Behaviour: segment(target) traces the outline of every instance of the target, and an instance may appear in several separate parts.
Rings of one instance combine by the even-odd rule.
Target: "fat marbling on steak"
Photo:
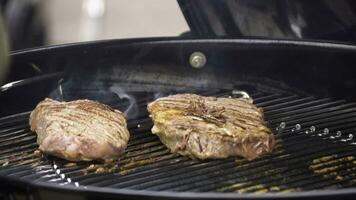
[[[153,133],[158,135],[160,139],[172,152],[176,152],[182,155],[186,155],[190,157],[202,159],[213,158],[225,158],[231,156],[241,156],[248,159],[253,159],[261,155],[271,152],[275,143],[273,134],[264,122],[262,109],[255,106],[250,99],[238,98],[227,98],[205,97],[194,94],[178,94],[160,98],[156,100],[148,105],[148,110],[154,123],[152,130]]]
[[[113,109],[106,105],[90,100],[79,100],[68,102],[60,102],[47,98],[40,102],[32,112],[30,116],[30,122],[31,130],[37,133],[37,141],[40,150],[48,154],[54,155],[72,161],[106,160],[114,158],[123,153],[127,145],[129,138],[129,134],[125,117],[120,111]]]

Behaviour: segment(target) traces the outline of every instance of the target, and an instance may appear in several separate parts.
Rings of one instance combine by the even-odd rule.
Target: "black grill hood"
[[[241,38],[246,37],[284,38],[295,39],[321,39],[337,41],[347,41],[352,42],[356,41],[356,2],[349,0],[340,0],[336,1],[322,0],[311,1],[299,0],[290,1],[286,0],[258,1],[260,0],[198,0],[194,1],[184,0],[178,0],[180,7],[191,30],[190,34],[194,36],[212,36]]]

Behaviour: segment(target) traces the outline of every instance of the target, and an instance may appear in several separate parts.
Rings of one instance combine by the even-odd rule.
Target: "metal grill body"
[[[263,39],[206,39],[152,38],[147,39],[117,40],[47,47],[11,53],[12,64],[6,84],[0,87],[0,179],[3,186],[0,190],[30,193],[34,199],[47,199],[57,195],[64,199],[74,196],[101,199],[105,197],[145,199],[149,197],[160,199],[224,199],[329,197],[334,198],[337,194],[354,200],[356,183],[355,139],[356,123],[356,84],[355,79],[356,47],[352,45],[310,41],[269,40]],[[247,91],[254,99],[254,103],[265,110],[265,118],[278,141],[273,153],[251,161],[235,157],[219,160],[196,160],[170,153],[157,137],[151,133],[152,122],[145,106],[158,97],[170,94],[188,92],[209,96],[233,96],[234,89]],[[131,136],[126,153],[110,164],[95,162],[84,162],[74,163],[50,156],[44,155],[37,151],[36,134],[30,131],[28,123],[29,114],[36,104],[47,97],[69,101],[83,98],[95,100],[126,112]],[[201,52],[205,58],[203,68],[193,68],[188,60],[193,52]],[[127,111],[131,104],[136,109]]]
[[[192,159],[171,153],[150,130],[153,122],[148,118],[146,107],[147,103],[155,98],[153,93],[136,93],[138,112],[135,117],[128,120],[128,126],[131,136],[126,153],[117,160],[110,164],[91,162],[74,163],[53,157],[40,154],[37,150],[36,135],[29,130],[28,120],[29,112],[4,117],[0,119],[0,175],[34,182],[47,182],[55,184],[84,188],[90,186],[118,189],[146,190],[153,191],[240,193],[288,193],[317,190],[337,190],[341,188],[356,187],[356,143],[352,134],[355,129],[356,115],[356,104],[341,100],[323,99],[307,96],[300,96],[288,94],[272,94],[260,91],[252,94],[255,104],[265,110],[265,118],[276,136],[277,144],[272,154],[266,155],[251,161],[235,157],[227,159],[202,161]],[[112,106],[119,109],[125,107],[126,103],[114,99],[105,99]],[[226,96],[231,95],[231,91],[204,92],[203,95]]]

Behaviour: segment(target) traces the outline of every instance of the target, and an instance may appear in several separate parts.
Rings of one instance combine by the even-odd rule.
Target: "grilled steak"
[[[261,155],[272,151],[275,142],[272,132],[267,128],[263,119],[263,113],[262,109],[256,107],[250,100],[241,98],[227,98],[205,97],[193,94],[179,94],[161,98],[156,100],[148,105],[148,110],[154,123],[152,130],[153,133],[158,135],[161,141],[173,152],[201,159],[214,158],[225,158],[231,156],[241,156],[248,159],[253,159]]]
[[[113,158],[123,153],[127,145],[129,138],[129,134],[127,127],[126,120],[121,112],[113,109],[108,106],[89,100],[80,100],[68,102],[60,102],[47,98],[36,106],[35,110],[30,114],[30,122],[31,130],[37,132],[37,142],[41,151],[53,155],[72,161],[89,160],[105,160]]]

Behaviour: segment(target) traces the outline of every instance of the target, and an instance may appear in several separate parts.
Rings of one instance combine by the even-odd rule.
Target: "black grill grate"
[[[0,175],[14,177],[31,181],[51,182],[79,187],[92,186],[116,188],[126,188],[140,190],[167,191],[184,191],[205,192],[209,191],[251,193],[307,191],[318,189],[334,189],[352,187],[356,187],[356,143],[351,132],[356,129],[356,103],[350,103],[342,100],[322,99],[283,94],[271,94],[263,92],[259,92],[252,95],[257,105],[264,108],[266,117],[270,127],[274,129],[278,143],[273,153],[252,161],[236,158],[220,160],[200,161],[191,159],[170,153],[150,131],[153,122],[147,117],[146,104],[154,98],[153,94],[140,93],[136,94],[138,112],[129,119],[129,129],[131,133],[131,138],[126,153],[115,164],[107,165],[100,163],[73,163],[52,157],[45,157],[36,152],[36,135],[29,130],[28,122],[29,112],[19,114],[6,117],[0,119]],[[119,103],[104,96],[107,103],[117,108],[123,108],[127,103]],[[220,92],[218,96],[230,95],[230,92]],[[203,94],[211,96],[215,91]],[[101,169],[107,172],[100,173]]]

